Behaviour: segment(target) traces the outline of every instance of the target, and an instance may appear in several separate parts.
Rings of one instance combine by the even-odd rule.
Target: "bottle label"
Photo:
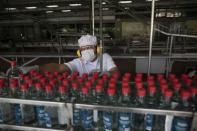
[[[4,116],[3,107],[4,106],[0,105],[0,123],[4,122]]]
[[[50,114],[46,112],[43,114],[45,115],[44,118],[45,116],[46,127],[51,128],[52,127],[52,123]]]
[[[93,112],[90,110],[81,110],[81,118],[82,126],[83,126],[85,130],[89,130],[93,128]]]
[[[129,113],[120,113],[119,116],[119,131],[130,131],[130,129],[131,123],[130,125],[131,121],[131,114]]]
[[[188,123],[186,119],[176,118],[174,120],[174,131],[188,131]]]
[[[27,123],[31,122],[35,120],[35,117],[34,106],[30,105],[23,105],[22,108],[23,106],[23,110],[22,110],[24,117],[24,122],[28,122]]]
[[[15,118],[16,124],[22,124],[22,113],[21,109],[20,104],[15,104],[13,105],[14,107]]]
[[[45,124],[45,114],[44,107],[42,106],[37,106],[36,109],[37,113],[37,117],[39,125],[42,126]]]
[[[73,112],[73,125],[76,126],[80,124],[80,109],[74,109]]]
[[[149,114],[147,114],[146,117],[145,121],[146,123],[146,128],[145,126],[146,131],[151,131],[153,127],[153,115]]]
[[[103,116],[104,130],[107,131],[112,131],[113,126],[112,128],[113,122],[112,124],[113,119],[112,116],[113,118],[112,113],[106,112],[104,112]]]

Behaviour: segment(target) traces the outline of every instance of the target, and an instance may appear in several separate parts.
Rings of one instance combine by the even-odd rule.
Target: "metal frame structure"
[[[194,131],[197,130],[197,124],[196,126],[197,118],[197,112],[187,111],[178,111],[172,110],[154,109],[143,108],[129,107],[115,106],[97,105],[86,104],[74,103],[69,103],[50,101],[32,100],[22,99],[4,98],[0,98],[0,103],[11,103],[11,104],[15,103],[20,104],[35,105],[50,106],[61,107],[65,107],[68,112],[67,114],[71,114],[68,117],[68,119],[72,121],[72,114],[73,108],[87,109],[94,110],[106,111],[125,112],[130,112],[135,113],[146,114],[150,113],[156,115],[169,115],[176,116],[189,117],[193,117],[193,119],[191,129],[190,131]],[[61,129],[55,129],[43,128],[35,127],[21,126],[5,124],[0,124],[0,128],[5,129],[12,129],[23,130],[32,131],[30,130],[39,131],[53,131],[51,130],[58,131],[64,131]],[[65,131],[68,130],[73,130],[72,126],[68,121],[68,129],[65,129]]]

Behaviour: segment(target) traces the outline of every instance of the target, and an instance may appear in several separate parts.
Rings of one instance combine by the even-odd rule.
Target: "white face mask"
[[[94,51],[94,49],[89,49],[87,50],[81,51],[82,59],[84,59],[86,61],[90,61],[94,60],[95,56],[96,58]]]

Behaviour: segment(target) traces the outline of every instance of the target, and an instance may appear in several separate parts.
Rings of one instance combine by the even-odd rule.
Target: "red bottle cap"
[[[10,88],[17,88],[17,84],[15,83],[10,83]]]
[[[189,78],[187,74],[182,74],[181,77],[184,81],[185,80]]]
[[[99,76],[99,72],[94,72],[93,74],[93,78],[97,79]]]
[[[146,90],[143,88],[141,88],[137,90],[137,95],[140,97],[145,97],[146,95]]]
[[[135,80],[136,84],[138,82],[142,82],[142,78],[140,77],[136,77]]]
[[[164,93],[165,97],[172,97],[173,95],[173,94],[172,90],[168,89],[166,89]]]
[[[116,87],[116,83],[112,82],[109,83],[109,88],[115,88]]]
[[[10,61],[10,65],[12,66],[16,66],[17,65],[16,61]]]
[[[84,86],[81,90],[83,94],[88,94],[89,93],[89,89],[85,87]]]
[[[83,73],[82,76],[83,79],[87,79],[88,78],[88,74],[87,73]]]
[[[99,85],[104,85],[104,83],[103,79],[99,79],[98,82]]]
[[[65,80],[68,76],[70,74],[68,72],[64,72],[62,75]]]
[[[143,88],[143,83],[142,82],[139,82],[135,83],[137,89]]]
[[[37,82],[39,83],[35,83],[35,88],[37,89],[41,89],[42,87],[41,83]]]
[[[66,79],[65,78],[62,82],[63,86],[67,86],[69,83],[70,82]]]
[[[57,81],[54,79],[52,80],[51,81],[50,79],[49,84],[53,86],[56,85]]]
[[[25,75],[22,73],[20,73],[19,76],[21,79],[24,79]]]
[[[28,88],[28,84],[24,83],[25,84],[21,84],[20,89],[22,91],[26,91]]]
[[[43,84],[44,84],[48,81],[44,78],[43,78],[39,80],[41,81],[40,82]]]
[[[187,85],[187,86],[191,86],[192,82],[192,80],[190,79],[186,79],[185,82]]]
[[[14,84],[18,85],[18,79],[14,78],[11,78],[10,81],[12,83],[16,83]]]
[[[92,82],[90,81],[86,81],[85,86],[90,89],[92,86]]]
[[[115,95],[116,90],[114,89],[116,88],[108,88],[107,91],[108,95]]]
[[[98,84],[97,86],[96,84],[96,92],[101,92],[103,90],[103,86]]]
[[[66,92],[66,87],[64,86],[59,86],[58,91],[58,92],[62,94]]]
[[[0,83],[5,83],[5,79],[1,78],[0,79]]]
[[[63,76],[58,76],[57,80],[58,78],[58,81],[62,81],[63,80]]]
[[[34,70],[30,70],[29,73],[32,77],[34,75],[36,71]]]
[[[124,78],[125,77],[130,79],[131,77],[131,73],[128,73],[128,72],[124,74]]]
[[[173,86],[175,90],[180,90],[181,88],[181,84],[179,83],[175,83]]]
[[[171,73],[170,73],[168,77],[171,81],[172,80],[176,78],[176,75]]]
[[[149,80],[147,81],[148,85],[149,86],[154,86],[155,84],[154,80]]]
[[[182,99],[188,99],[190,96],[190,92],[186,90],[182,90],[184,91],[181,91],[181,95]]]
[[[123,77],[122,80],[122,82],[129,82],[129,78],[127,77]]]
[[[5,86],[4,85],[3,83],[0,83],[0,87],[1,89]]]
[[[130,87],[128,82],[122,82],[122,87]]]
[[[49,84],[45,86],[45,91],[47,92],[51,92],[52,90],[52,86]]]
[[[154,86],[149,86],[148,89],[150,93],[155,94],[156,92],[156,87]]]
[[[142,78],[143,76],[143,74],[142,73],[138,73],[137,72],[136,77]]]
[[[72,75],[77,76],[79,76],[79,72],[75,71]]]
[[[191,87],[191,90],[192,94],[197,95],[197,87]]]
[[[154,81],[154,76],[150,75],[148,76],[147,77],[147,81]]]
[[[53,76],[57,77],[59,74],[58,70],[57,72],[56,70],[53,74]]]
[[[179,80],[176,78],[172,80],[173,84],[178,83],[179,83]]]
[[[108,80],[108,75],[107,74],[103,74],[102,77],[102,78],[104,81]]]
[[[161,80],[164,79],[164,75],[162,74],[157,74],[157,80]]]
[[[47,76],[51,74],[52,73],[48,71],[44,71],[44,75]]]
[[[29,86],[32,86],[33,84],[33,80],[32,79],[28,79],[30,80],[26,81]]]
[[[130,94],[131,90],[131,89],[127,87],[123,87],[125,88],[122,88],[122,93],[123,95]]]
[[[112,83],[110,82],[116,83],[117,80],[116,79],[112,77],[112,79],[111,77],[109,82]]]
[[[73,89],[78,89],[78,83],[76,82],[72,82],[71,84]]]
[[[160,85],[163,84],[167,84],[167,81],[164,79],[160,79],[162,80],[159,80]]]

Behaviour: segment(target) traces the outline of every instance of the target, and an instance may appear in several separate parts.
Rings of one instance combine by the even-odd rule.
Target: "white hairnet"
[[[83,35],[78,41],[79,47],[91,45],[97,45],[97,38],[95,36],[89,35]]]

